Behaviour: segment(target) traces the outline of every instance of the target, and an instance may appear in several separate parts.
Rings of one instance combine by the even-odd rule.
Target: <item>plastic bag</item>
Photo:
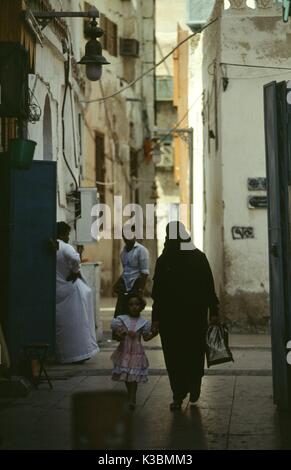
[[[228,345],[228,330],[225,324],[221,324],[217,325],[209,325],[206,335],[206,351],[207,367],[214,365],[232,361],[233,363],[233,357]]]

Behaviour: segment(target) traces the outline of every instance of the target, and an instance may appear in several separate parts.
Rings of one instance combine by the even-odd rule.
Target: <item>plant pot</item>
[[[23,169],[30,169],[33,159],[36,143],[36,142],[31,140],[25,139],[17,138],[15,139],[11,139],[8,144],[8,152],[10,161],[10,165],[12,168]]]

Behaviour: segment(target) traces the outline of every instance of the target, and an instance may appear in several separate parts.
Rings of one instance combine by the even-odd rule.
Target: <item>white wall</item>
[[[221,152],[220,136],[215,127],[215,86],[213,60],[220,55],[219,23],[215,23],[201,35],[195,35],[190,44],[189,61],[189,126],[194,128],[193,169],[193,229],[195,246],[204,251],[207,256],[213,272],[217,292],[220,293],[223,287],[222,266],[222,203],[221,196],[222,190],[221,165]],[[218,140],[218,146],[216,149],[216,140],[209,139],[209,130],[214,131]],[[217,90],[219,86],[219,75],[217,71]],[[219,103],[217,99],[217,116],[219,113]],[[216,14],[220,13],[219,8]]]
[[[224,187],[223,194],[225,208],[224,215],[226,292],[233,295],[240,290],[252,292],[268,292],[267,225],[267,209],[248,209],[247,196],[266,194],[266,192],[249,191],[247,187],[247,177],[266,177],[265,160],[263,85],[274,80],[289,80],[291,74],[287,71],[272,69],[226,66],[229,83],[227,90],[221,94],[221,127],[223,139],[223,153],[224,157],[223,174]],[[222,62],[276,67],[291,67],[290,49],[291,45],[290,24],[283,24],[280,7],[254,9],[246,8],[240,10],[230,9],[224,12],[222,23]],[[254,227],[255,238],[241,241],[232,239],[231,227],[237,225]]]
[[[35,74],[30,75],[29,85],[41,110],[40,120],[35,123],[28,123],[28,137],[37,142],[34,159],[43,161],[45,152],[44,145],[45,140],[44,135],[46,131],[44,117],[45,100],[47,96],[50,102],[51,114],[52,160],[57,161],[58,194],[57,201],[57,220],[66,220],[71,224],[75,218],[71,211],[75,208],[66,200],[66,194],[75,188],[75,183],[64,162],[62,151],[62,126],[61,115],[64,92],[64,63],[68,56],[62,52],[61,39],[49,24],[43,31],[43,45],[37,44],[35,62]],[[79,136],[77,126],[73,126],[73,119],[77,123],[76,107],[80,100],[84,99],[83,93],[73,76],[71,71],[69,79],[73,90],[68,89],[65,110],[65,149],[67,160],[78,183],[80,171],[78,163],[80,157],[78,141]],[[79,60],[83,45],[82,28],[83,23],[81,18],[68,19],[70,36],[67,42],[71,41],[76,60]],[[80,2],[64,1],[60,2],[56,0],[50,2],[53,8],[58,11],[62,9],[65,11],[76,10],[80,9]],[[78,73],[81,77],[85,72],[79,69]],[[75,104],[72,108],[70,93]]]
[[[194,223],[195,241],[198,247],[203,247],[210,261],[215,277],[216,289],[220,290],[223,310],[234,329],[245,328],[252,331],[265,330],[268,326],[268,250],[267,209],[248,209],[248,196],[266,195],[266,191],[248,191],[247,178],[266,177],[265,158],[263,85],[273,80],[290,80],[290,72],[272,68],[256,68],[261,65],[265,67],[291,67],[290,48],[291,44],[290,25],[282,23],[281,8],[270,2],[230,2],[225,2],[227,9],[223,11],[223,2],[217,1],[217,11],[212,15],[220,17],[219,7],[222,7],[221,20],[206,30],[199,38],[192,40],[190,51],[190,63],[189,106],[197,100],[189,114],[189,124],[194,127]],[[253,227],[255,238],[234,240],[231,228],[236,226]],[[217,83],[217,112],[215,112],[215,98],[213,90],[216,61]],[[216,139],[208,139],[208,131],[213,129]],[[223,91],[223,77],[228,78],[227,90]],[[253,65],[257,67],[239,67],[231,64]]]

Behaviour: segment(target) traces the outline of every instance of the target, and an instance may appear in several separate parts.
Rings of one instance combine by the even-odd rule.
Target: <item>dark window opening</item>
[[[96,181],[96,185],[100,198],[100,203],[105,203],[105,192],[106,188],[105,184],[106,170],[105,158],[104,141],[104,134],[95,133],[95,161]]]

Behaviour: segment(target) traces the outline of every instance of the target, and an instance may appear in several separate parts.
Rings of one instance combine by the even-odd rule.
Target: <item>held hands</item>
[[[144,340],[144,341],[148,341],[152,339],[159,334],[159,323],[158,321],[154,321],[153,323],[152,321],[151,329],[148,333],[143,336]]]

